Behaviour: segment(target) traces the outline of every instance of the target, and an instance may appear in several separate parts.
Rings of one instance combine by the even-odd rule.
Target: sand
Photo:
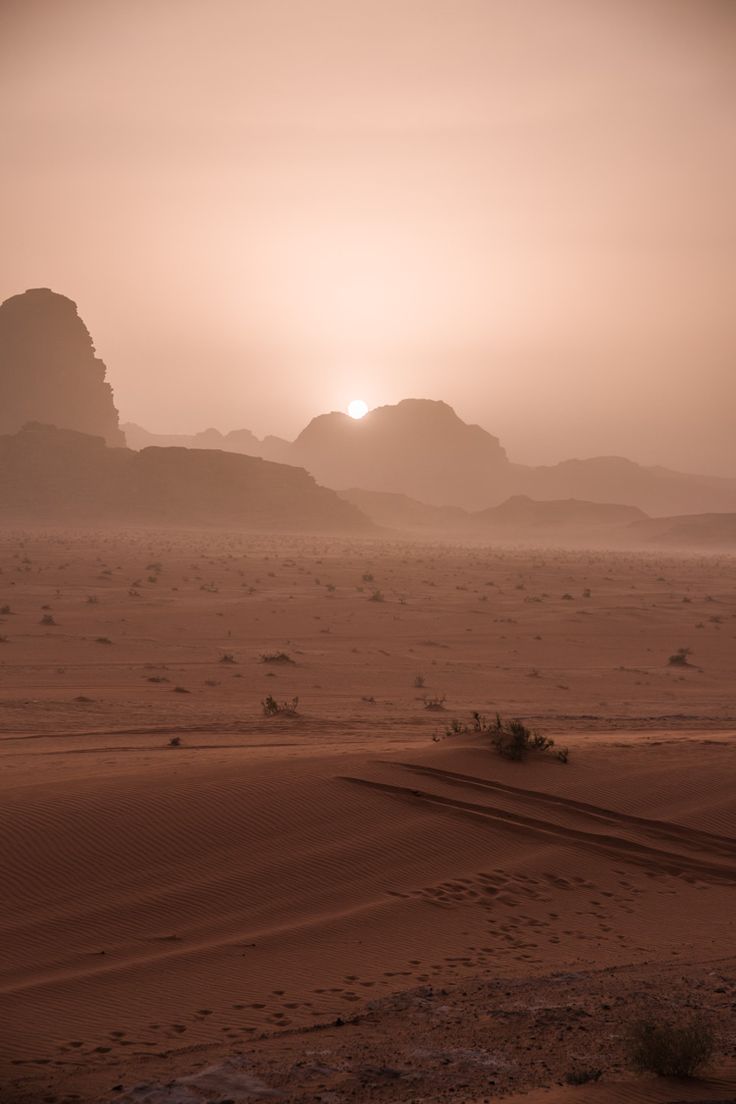
[[[0,543],[0,658],[0,819],[4,900],[0,924],[0,1101],[27,1102],[290,1100],[480,1100],[516,1093],[526,1101],[725,1100],[736,1096],[732,1066],[736,996],[736,702],[733,695],[736,559],[674,557],[201,533],[7,530]],[[625,1057],[626,1025],[636,1013],[680,1007],[687,1000],[718,1021],[722,1052],[697,1091],[631,1075]],[[525,718],[571,749],[567,765],[542,755],[519,764],[501,760],[476,734],[446,735],[451,719],[469,720],[474,709]],[[269,693],[280,703],[298,698],[295,716],[265,717],[260,703]],[[574,1089],[560,1084],[580,1066],[602,1069],[601,1081]],[[679,647],[693,649],[686,666],[667,663]]]

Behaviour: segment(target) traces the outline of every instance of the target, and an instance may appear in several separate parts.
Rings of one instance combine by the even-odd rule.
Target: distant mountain
[[[44,422],[100,436],[111,446],[125,446],[125,438],[120,429],[111,387],[105,380],[106,366],[96,355],[91,337],[72,300],[47,288],[35,288],[10,298],[0,305],[0,433],[14,433],[29,421]]]
[[[637,506],[649,514],[674,514],[706,511],[736,511],[736,479],[685,474],[660,467],[646,467],[620,457],[597,457],[584,460],[571,459],[549,467],[525,467],[514,464],[512,484],[516,493],[525,493],[537,499],[554,499],[570,497],[596,502],[622,502]]]
[[[629,527],[627,534],[637,541],[662,546],[699,549],[710,548],[736,549],[736,513],[708,513],[699,515],[687,515],[653,518],[636,522]]]
[[[247,430],[220,436],[220,446],[307,468],[321,484],[354,496],[358,490],[407,497],[427,507],[453,507],[475,512],[504,503],[509,497],[521,495],[538,502],[572,499],[590,503],[623,503],[655,516],[711,512],[736,512],[736,479],[691,475],[656,467],[646,467],[617,456],[567,460],[555,465],[533,467],[510,462],[498,439],[477,425],[465,424],[445,402],[407,398],[395,405],[376,408],[359,421],[337,411],[314,418],[292,444],[277,437],[259,441]],[[381,507],[376,499],[370,508],[390,518],[393,510],[402,513],[401,503],[383,500]],[[130,426],[125,426],[132,446],[139,438]],[[194,448],[203,434],[181,440]],[[204,435],[207,442],[215,443],[212,429]],[[174,439],[156,437],[156,443],[173,443]],[[413,524],[424,526],[415,510]],[[427,525],[435,524],[425,515]]]
[[[339,498],[335,492],[319,486],[305,470],[219,450],[196,450],[181,448],[144,448],[141,452],[107,447],[102,438],[33,423],[14,435],[0,436],[0,514],[4,520],[73,521],[236,526],[240,528],[274,528],[298,531],[371,532],[374,525],[355,507]]]
[[[135,423],[130,422],[121,425],[128,447],[138,451],[148,447],[181,447],[193,449],[214,449],[270,459],[279,462],[287,454],[291,446],[289,442],[277,437],[270,437],[260,440],[249,429],[238,429],[224,434],[213,427],[192,435],[176,434],[158,434],[152,433]]]
[[[445,507],[428,505],[404,495],[387,492],[369,491],[355,488],[338,492],[339,496],[354,505],[379,526],[391,529],[432,532],[438,534],[450,532],[466,532],[473,527],[473,515],[460,507]]]
[[[477,425],[466,425],[445,402],[407,398],[395,405],[378,407],[359,420],[335,412],[314,418],[296,439],[289,453],[290,460],[306,467],[320,482],[337,489],[352,487],[403,494],[432,505],[452,505],[472,509],[488,505],[496,496],[506,477],[509,465],[506,455],[497,438]]]
[[[525,495],[514,495],[503,503],[472,515],[474,521],[483,523],[493,528],[506,528],[521,530],[530,528],[552,530],[575,528],[589,531],[607,527],[619,527],[647,519],[647,515],[637,507],[616,504],[585,501],[574,499],[540,501],[532,499]]]
[[[624,538],[632,524],[649,520],[644,512],[635,507],[608,503],[597,503],[573,499],[538,501],[523,495],[512,496],[500,505],[481,511],[471,512],[458,507],[437,507],[397,494],[353,489],[339,492],[340,496],[355,505],[380,526],[397,530],[431,533],[435,535],[471,536],[482,539],[519,540],[526,541],[540,537],[563,540]]]

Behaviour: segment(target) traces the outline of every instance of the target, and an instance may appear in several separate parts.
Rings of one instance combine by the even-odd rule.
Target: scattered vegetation
[[[629,1033],[628,1044],[629,1058],[634,1069],[640,1072],[650,1072],[665,1077],[689,1078],[695,1076],[711,1059],[715,1050],[715,1037],[710,1023],[701,1015],[696,1014],[678,1021],[658,1021],[650,1017],[633,1023]]]
[[[279,715],[286,716],[295,716],[299,714],[297,708],[299,699],[296,695],[291,701],[278,702],[272,695],[268,695],[261,703],[264,715],[268,717]]]
[[[669,656],[668,663],[671,666],[689,666],[689,657],[692,653],[692,649],[688,647],[681,647],[673,654]]]
[[[424,703],[424,708],[430,711],[444,711],[444,703],[446,700],[446,695],[436,696],[431,696],[424,695],[422,699]]]
[[[238,663],[233,653],[224,653],[221,657],[219,662],[223,664],[228,664],[232,665]]]
[[[174,747],[181,747],[182,743],[181,737],[177,736],[173,736],[169,741],[169,745],[167,746]]]
[[[598,1081],[602,1075],[602,1069],[595,1067],[589,1068],[581,1068],[570,1071],[566,1074],[564,1079],[566,1084],[571,1085],[582,1085]]]
[[[415,688],[423,688],[425,685],[425,676],[421,674],[416,674],[414,678],[414,682],[413,684]]]
[[[383,602],[385,601],[383,593],[378,589],[374,589],[370,596],[368,600],[374,602]]]
[[[57,624],[52,614],[47,613],[42,615],[39,623],[43,625],[50,626],[54,626]]]
[[[569,758],[568,748],[556,748],[554,740],[526,726],[518,719],[503,720],[498,712],[493,721],[489,721],[476,710],[473,714],[473,725],[464,725],[454,719],[446,732],[447,736],[462,734],[476,733],[487,736],[498,754],[507,759],[514,761],[522,761],[530,753],[550,753],[560,762],[567,763]]]
[[[282,651],[270,653],[262,653],[260,657],[260,662],[264,663],[285,664],[294,664],[295,660],[287,653]]]

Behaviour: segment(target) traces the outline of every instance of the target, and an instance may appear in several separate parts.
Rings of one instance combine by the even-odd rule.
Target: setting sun
[[[353,399],[348,405],[348,413],[350,417],[357,420],[363,418],[368,411],[368,407],[365,401],[358,399]]]

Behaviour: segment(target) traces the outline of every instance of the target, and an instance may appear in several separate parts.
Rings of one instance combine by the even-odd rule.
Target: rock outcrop
[[[475,512],[504,503],[512,495],[543,502],[572,499],[593,504],[623,503],[652,515],[697,514],[704,512],[736,512],[736,479],[686,474],[659,467],[647,467],[617,456],[567,460],[554,465],[533,467],[510,462],[498,439],[479,426],[464,423],[445,402],[412,399],[373,410],[359,421],[337,412],[315,417],[292,444],[274,436],[260,440],[247,430],[222,435],[213,430],[184,439],[157,437],[137,427],[130,427],[130,447],[141,447],[145,444],[184,444],[247,452],[270,460],[305,467],[321,484],[335,489],[389,526],[413,509],[411,528],[434,527],[439,519],[430,507],[453,507]],[[363,492],[395,498],[368,497],[363,505],[355,496]],[[452,527],[459,519],[447,513],[444,520]],[[401,496],[414,500],[418,510],[408,506]]]
[[[6,520],[50,522],[124,523],[189,526],[213,525],[237,528],[338,532],[371,532],[374,526],[356,507],[340,499],[336,493],[318,485],[305,470],[256,458],[214,450],[152,447],[139,451],[107,447],[102,438],[33,423],[14,435],[0,436],[0,515]]]
[[[91,337],[72,300],[45,288],[36,288],[10,298],[0,305],[0,433],[13,433],[29,422],[40,422],[99,436],[110,446],[125,447],[125,439],[119,425],[111,386],[105,380],[106,370],[104,362],[96,356]]]
[[[542,529],[551,531],[574,528],[589,530],[607,527],[618,527],[647,519],[647,515],[640,508],[614,503],[593,502],[571,498],[560,500],[534,500],[525,495],[514,495],[498,506],[487,509],[473,515],[475,521],[494,527],[521,531],[531,529]]]
[[[407,495],[429,505],[453,505],[471,509],[483,508],[495,499],[494,488],[503,483],[509,463],[499,440],[479,426],[465,424],[450,406],[444,402],[422,399],[407,399],[396,404],[376,408],[357,421],[342,413],[330,413],[313,419],[295,441],[290,451],[290,461],[305,466],[322,484],[339,489],[356,487]]]

